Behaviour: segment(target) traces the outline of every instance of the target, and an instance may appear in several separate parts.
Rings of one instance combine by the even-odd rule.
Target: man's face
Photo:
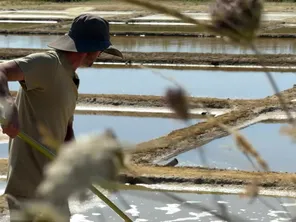
[[[101,53],[101,51],[99,51],[95,52],[87,53],[87,54],[82,63],[82,67],[91,67],[97,58]]]

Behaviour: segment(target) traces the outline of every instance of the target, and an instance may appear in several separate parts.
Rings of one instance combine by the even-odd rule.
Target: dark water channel
[[[219,38],[174,37],[159,37],[147,36],[143,37],[125,36],[112,36],[111,40],[114,45],[121,50],[125,51],[142,52],[180,52],[203,53],[214,53],[237,54],[254,54],[251,50],[240,46],[236,46]],[[48,49],[47,44],[57,38],[59,36],[53,35],[0,35],[0,48],[23,48]],[[271,54],[294,54],[296,51],[296,43],[295,39],[290,38],[280,39],[275,39],[269,38],[263,39],[256,39],[255,43],[257,47],[262,53]]]

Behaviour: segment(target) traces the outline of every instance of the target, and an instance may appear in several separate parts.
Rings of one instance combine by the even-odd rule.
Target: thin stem
[[[265,69],[265,73],[272,87],[275,92],[275,94],[278,98],[281,105],[286,113],[287,116],[289,121],[292,125],[295,124],[294,120],[288,108],[285,103],[283,98],[280,94],[280,92],[270,72],[268,71],[267,70],[266,66],[265,66],[260,58],[257,59],[260,59],[261,65]],[[262,55],[257,49],[253,43],[251,43],[250,46],[253,51],[258,55],[258,57]]]

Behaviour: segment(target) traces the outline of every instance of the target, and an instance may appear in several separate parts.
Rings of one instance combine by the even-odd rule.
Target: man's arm
[[[14,102],[14,98],[11,96],[10,91],[8,87],[8,81],[21,81],[25,83],[23,87],[28,91],[33,90],[46,90],[50,85],[55,73],[54,71],[57,66],[57,61],[48,54],[44,53],[35,53],[24,57],[5,62],[0,64],[0,99],[2,99],[2,102],[6,102],[7,106],[12,108],[12,114],[7,119],[8,123],[6,123],[4,127],[2,123],[3,132],[11,137],[15,137],[17,135],[19,127],[18,122],[18,115],[17,108]]]
[[[11,97],[8,86],[8,81],[20,81],[24,80],[24,74],[16,62],[12,61],[8,61],[0,64],[0,97],[7,97],[7,96]]]
[[[20,81],[24,80],[24,74],[17,64],[13,61],[9,61],[0,64],[0,98],[4,100],[3,102],[6,102],[9,107],[7,108],[11,108],[11,115],[9,119],[6,121],[8,121],[4,126],[2,123],[2,132],[13,138],[16,137],[19,131],[19,125],[17,108],[14,102],[14,100],[10,93],[10,91],[8,85],[8,81]]]

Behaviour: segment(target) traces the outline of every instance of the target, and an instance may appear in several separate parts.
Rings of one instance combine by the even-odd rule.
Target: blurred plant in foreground
[[[74,142],[62,146],[57,157],[45,170],[45,179],[38,188],[37,193],[41,200],[34,200],[22,204],[23,211],[19,212],[18,216],[23,217],[27,215],[40,215],[40,212],[49,221],[67,221],[65,213],[56,208],[58,203],[67,199],[76,193],[83,194],[88,187],[94,183],[106,190],[113,191],[114,187],[110,185],[116,183],[119,171],[125,167],[125,157],[122,152],[123,146],[116,138],[111,130],[107,130],[103,135],[89,135],[79,138]],[[247,45],[258,55],[260,54],[253,43],[260,25],[263,6],[262,0],[217,0],[211,7],[211,24],[204,24],[177,11],[150,1],[136,0],[121,0],[135,4],[173,16],[190,23],[204,27],[205,29],[227,37],[235,43]],[[165,98],[178,117],[184,121],[189,120],[189,111],[185,91],[181,88],[171,89],[167,90]],[[269,170],[267,163],[263,160],[247,140],[235,131],[230,129],[223,125],[216,123],[223,129],[234,135],[238,146],[245,155],[249,154],[255,158],[259,164],[265,171]],[[270,73],[266,71],[267,76],[283,107],[284,108],[291,123],[294,122],[283,99],[280,95],[276,85]],[[247,187],[245,195],[249,197],[254,198],[259,195],[258,181],[254,181]],[[230,219],[225,216],[224,213],[217,216],[224,220]],[[183,202],[184,200],[170,195],[173,199]],[[210,210],[198,205],[194,205],[200,209]],[[211,121],[217,121],[213,117]]]
[[[126,145],[118,141],[113,131],[107,129],[102,135],[94,134],[90,134],[78,137],[75,141],[62,145],[59,149],[59,153],[55,159],[46,166],[44,174],[46,176],[39,186],[36,193],[37,199],[21,203],[22,211],[13,213],[18,220],[21,218],[40,216],[46,217],[50,221],[56,221],[60,222],[67,221],[67,213],[63,209],[58,207],[60,203],[65,203],[73,195],[77,194],[81,195],[86,193],[86,189],[95,184],[110,192],[114,191],[112,184],[117,182],[117,177],[119,172],[125,165],[128,160],[123,153],[123,149],[127,148],[131,148],[130,145]],[[87,195],[82,196],[87,197]]]
[[[261,0],[216,0],[211,7],[211,19],[213,27],[216,32],[229,37],[229,38],[235,42],[242,44],[248,43],[252,41],[256,38],[256,33],[260,26],[261,19],[262,13],[263,5]]]

